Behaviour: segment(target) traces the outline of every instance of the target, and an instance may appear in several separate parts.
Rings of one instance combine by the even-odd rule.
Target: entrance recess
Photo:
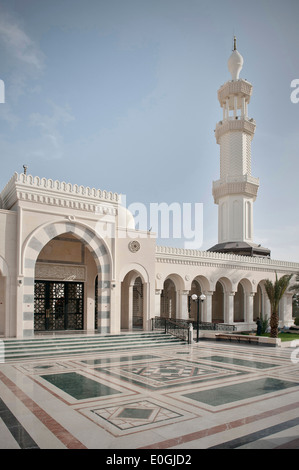
[[[34,325],[35,331],[60,330],[79,330],[83,329],[84,311],[84,284],[81,282],[65,282],[43,281],[35,281],[35,294],[34,317]]]

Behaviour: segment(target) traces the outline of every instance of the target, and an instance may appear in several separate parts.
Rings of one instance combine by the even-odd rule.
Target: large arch
[[[242,282],[239,282],[234,298],[234,317],[233,321],[236,322],[244,322],[245,320],[245,313],[246,303],[244,286],[243,286]]]
[[[231,311],[233,308],[231,305],[231,301],[233,294],[232,287],[232,283],[229,279],[225,277],[220,277],[215,284],[212,301],[212,322],[219,323],[229,323],[233,320],[230,317]]]
[[[90,251],[82,241],[71,233],[65,233],[50,240],[40,252],[37,258],[35,268],[35,288],[34,331],[63,330],[95,330],[95,314],[97,317],[97,306],[94,305],[98,295],[95,291],[95,283],[98,273],[95,261]]]
[[[120,277],[121,285],[121,301],[120,328],[124,330],[133,330],[134,328],[147,329],[148,311],[148,276],[146,270],[141,265],[136,264],[129,266],[132,268],[126,274],[122,273]]]
[[[159,316],[166,318],[171,318],[173,319],[182,318],[182,312],[183,308],[182,303],[182,299],[184,293],[188,294],[185,290],[185,283],[182,277],[178,274],[172,272],[166,276],[160,290],[159,306]],[[188,315],[187,308],[187,295],[184,295],[186,302],[185,315]]]
[[[246,278],[242,278],[239,282],[237,286],[237,290],[234,297],[234,322],[245,322],[249,323],[253,321],[253,296],[254,298],[253,288],[252,284],[250,280]]]
[[[253,320],[255,323],[258,317],[260,318],[262,317],[264,318],[268,317],[269,319],[270,313],[268,308],[267,310],[267,303],[269,306],[269,302],[268,299],[264,285],[264,281],[260,281],[258,285],[257,284],[257,289],[256,293],[254,297],[253,312]]]
[[[214,292],[213,291],[212,304],[212,321],[213,323],[217,323],[224,322],[224,316],[225,312],[224,307],[224,287],[221,281],[217,281]]]
[[[112,259],[108,248],[102,239],[89,227],[81,223],[74,221],[58,221],[43,225],[35,230],[28,238],[25,242],[22,252],[22,267],[24,276],[23,303],[24,317],[22,327],[22,336],[32,336],[34,331],[33,327],[34,315],[34,287],[35,269],[36,261],[40,252],[47,243],[54,238],[60,235],[70,233],[77,238],[87,247],[94,259],[99,277],[98,288],[98,331],[101,333],[110,333],[110,300],[111,278]]]

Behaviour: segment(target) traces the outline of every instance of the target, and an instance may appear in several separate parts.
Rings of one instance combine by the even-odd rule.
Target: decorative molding
[[[76,266],[53,264],[39,263],[37,261],[35,271],[35,279],[40,280],[66,281],[77,281],[84,282],[86,279],[86,270],[85,266]]]
[[[94,212],[99,214],[106,213],[110,213],[116,215],[115,207],[121,202],[121,197],[119,194],[98,189],[81,186],[50,179],[35,177],[28,175],[15,173],[1,193],[2,208],[9,209],[19,200],[62,207]]]
[[[222,183],[220,179],[219,181],[213,182],[213,190],[212,190],[215,203],[217,204],[220,198],[228,195],[237,194],[241,194],[250,198],[256,199],[257,194],[259,186],[258,182],[256,183],[244,181],[239,181]]]
[[[282,272],[292,272],[297,273],[299,270],[299,263],[285,261],[273,260],[269,258],[261,257],[252,257],[232,254],[195,250],[161,246],[156,246],[156,262],[165,263],[169,263],[187,265],[202,266],[232,269],[273,272],[277,271]]]
[[[238,94],[243,95],[247,98],[247,102],[249,102],[253,87],[251,83],[243,79],[238,79],[240,80],[235,80],[226,82],[226,83],[219,88],[218,93],[218,99],[220,103],[223,107],[227,98],[231,95],[233,95]]]
[[[128,244],[128,246],[129,250],[133,253],[135,253],[140,250],[140,243],[136,240],[132,241]]]
[[[236,131],[245,132],[252,136],[254,135],[256,127],[255,121],[252,119],[238,117],[237,119],[232,117],[216,124],[215,137],[218,145],[220,137],[226,133]]]

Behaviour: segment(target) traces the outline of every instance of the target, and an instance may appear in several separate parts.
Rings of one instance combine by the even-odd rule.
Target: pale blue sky
[[[248,114],[258,122],[252,148],[252,175],[260,178],[259,194],[254,206],[254,240],[272,250],[272,258],[299,261],[298,179],[299,167],[299,105],[291,102],[291,81],[299,77],[299,0],[237,0],[0,0],[0,77],[6,84],[5,104],[0,104],[0,147],[1,161],[0,188],[4,186],[15,171],[21,173],[26,162],[30,174],[126,194],[127,203],[140,202],[146,204],[153,202],[203,203],[204,219],[203,243],[198,249],[207,249],[217,243],[217,206],[213,204],[212,181],[219,178],[219,148],[214,137],[214,129],[222,114],[217,98],[217,89],[230,78],[226,62],[231,53],[233,34],[237,36],[238,49],[245,59],[241,77],[249,80],[254,88]],[[170,245],[182,246],[182,240],[173,240]]]

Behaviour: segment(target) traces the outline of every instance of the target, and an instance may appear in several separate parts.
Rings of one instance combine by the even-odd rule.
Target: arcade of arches
[[[40,252],[37,258],[35,270],[34,315],[34,331],[78,329],[90,330],[98,328],[98,297],[101,293],[99,286],[99,276],[96,264],[92,255],[87,246],[73,234],[65,233],[50,240]],[[213,291],[209,289],[209,282],[202,275],[193,280],[189,291],[183,290],[178,276],[173,275],[165,279],[162,290],[155,292],[160,297],[155,314],[165,318],[176,319],[180,318],[196,320],[197,312],[197,304],[191,300],[192,293],[199,296],[204,292],[207,300],[201,305],[200,314],[200,321],[205,321],[218,323],[255,321],[257,317],[265,313],[265,294],[262,281],[258,286],[255,295],[251,291],[251,283],[245,279],[240,281],[235,292],[231,292],[229,280],[222,278],[218,280]],[[121,285],[121,291],[120,326],[122,330],[131,330],[135,328],[145,329],[147,317],[147,284],[140,273],[133,269],[125,275]],[[5,277],[0,274],[0,293],[5,290]],[[3,321],[4,316],[1,312],[4,306],[0,305],[0,322]]]
[[[168,275],[162,284],[164,289],[155,289],[154,303],[150,301],[150,282],[143,267],[141,272],[137,269],[128,270],[120,280],[119,308],[114,309],[118,314],[119,330],[150,329],[150,318],[157,316],[173,319],[197,319],[197,304],[191,300],[192,294],[205,294],[206,300],[201,304],[200,317],[201,322],[252,324],[258,316],[264,315],[269,316],[269,303],[261,280],[254,291],[251,282],[242,278],[233,292],[231,280],[222,276],[212,285],[208,278],[201,275],[195,277],[190,284],[191,288],[187,290],[182,278],[177,274]],[[102,298],[102,275],[89,244],[74,231],[70,231],[51,238],[40,250],[36,259],[34,275],[34,331],[61,330],[100,330],[99,326],[103,318],[103,312],[99,307],[99,298]],[[0,270],[0,331],[5,331],[5,309],[8,296],[7,276]]]
[[[156,291],[156,295],[160,296],[160,310],[156,308],[156,315],[166,318],[175,319],[188,319],[196,320],[197,316],[197,303],[192,300],[191,296],[195,293],[198,297],[204,293],[207,299],[201,304],[200,313],[200,322],[228,323],[255,322],[257,318],[263,315],[269,316],[269,307],[267,304],[267,296],[263,286],[263,280],[258,284],[256,292],[252,292],[251,283],[245,279],[240,281],[235,292],[231,290],[230,282],[224,278],[217,281],[214,290],[210,290],[208,280],[202,277],[196,278],[192,281],[190,290],[182,290],[175,276],[166,278],[163,285],[163,289]]]

